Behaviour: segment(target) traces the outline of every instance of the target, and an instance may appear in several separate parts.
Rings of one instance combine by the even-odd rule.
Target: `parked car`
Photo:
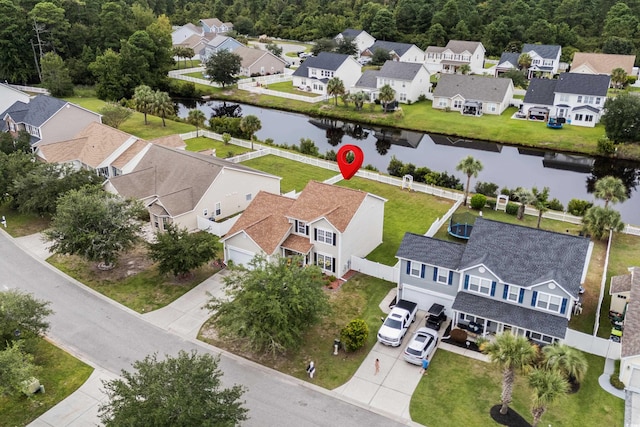
[[[440,330],[442,325],[447,319],[444,306],[440,304],[435,303],[428,309],[428,316],[424,325],[437,331]]]
[[[305,58],[312,57],[313,55],[312,53],[304,52],[299,52],[298,55],[299,58]]]
[[[391,346],[396,347],[400,345],[411,323],[415,321],[417,310],[417,303],[404,300],[399,300],[395,306],[391,310],[387,317],[384,321],[377,334],[377,339],[380,343]]]
[[[438,335],[436,331],[430,328],[424,327],[420,327],[414,334],[411,340],[406,347],[404,351],[404,359],[408,362],[417,365],[421,365],[423,359],[429,359],[437,346],[438,340]]]

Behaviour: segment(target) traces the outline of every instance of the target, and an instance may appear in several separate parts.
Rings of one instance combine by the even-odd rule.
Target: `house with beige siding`
[[[287,62],[283,59],[276,56],[272,53],[268,51],[244,46],[239,46],[233,52],[241,57],[241,62],[240,75],[249,77],[256,76],[260,76],[276,74],[280,74],[284,72]]]
[[[448,109],[459,112],[464,115],[479,116],[486,114],[500,115],[510,104],[513,98],[514,87],[511,79],[469,75],[447,74],[441,74],[433,93],[433,100],[432,107],[436,109]]]
[[[301,256],[306,264],[316,264],[328,275],[343,276],[350,268],[350,255],[364,257],[382,242],[382,235],[385,198],[361,191],[310,181],[296,199],[265,192],[259,193],[222,240],[224,247],[224,261],[247,265],[252,258],[259,254],[267,257],[284,256]]]
[[[108,191],[129,198],[135,198],[141,200],[150,212],[151,224],[155,230],[164,230],[166,224],[171,223],[189,230],[197,230],[198,218],[216,221],[235,215],[246,209],[260,191],[280,194],[280,178],[257,170],[214,157],[166,147],[155,144],[150,144],[131,172],[110,178],[103,187]]]
[[[613,70],[619,68],[623,69],[629,77],[633,75],[633,68],[635,61],[635,55],[624,55],[597,53],[579,52],[575,52],[571,64],[570,73],[595,74],[603,74],[611,76]]]
[[[47,142],[53,142],[71,139],[89,124],[94,122],[101,123],[101,115],[69,102],[46,95],[38,95],[26,102],[17,101],[0,114],[2,122],[2,131],[7,131],[15,135],[20,131],[27,131],[31,136],[31,145]]]

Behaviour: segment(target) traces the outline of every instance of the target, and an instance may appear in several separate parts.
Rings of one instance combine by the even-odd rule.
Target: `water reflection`
[[[550,198],[558,198],[565,205],[573,198],[588,200],[600,204],[592,195],[594,183],[597,179],[609,175],[621,178],[627,188],[629,199],[613,207],[621,213],[624,222],[640,224],[640,197],[635,195],[640,177],[640,164],[636,162],[599,158],[525,148],[519,148],[491,142],[358,124],[323,118],[313,118],[300,114],[285,112],[241,104],[243,115],[254,114],[260,119],[262,126],[256,135],[260,140],[271,139],[278,144],[299,144],[300,138],[308,138],[314,141],[320,153],[325,153],[342,144],[355,144],[363,150],[365,156],[364,165],[369,164],[385,172],[392,155],[403,162],[441,172],[447,172],[464,181],[466,177],[455,169],[458,162],[469,154],[483,163],[484,169],[474,182],[493,182],[501,188],[515,188],[550,187]],[[200,108],[209,118],[216,103],[180,103],[177,110],[180,117],[186,117],[190,108]]]

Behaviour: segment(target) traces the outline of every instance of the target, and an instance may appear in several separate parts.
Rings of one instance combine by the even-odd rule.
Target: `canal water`
[[[472,188],[477,181],[496,183],[500,187],[517,188],[550,187],[550,198],[558,198],[566,206],[571,198],[584,199],[601,205],[592,195],[594,182],[603,176],[612,175],[621,178],[628,188],[629,200],[613,206],[621,213],[623,222],[640,225],[640,197],[637,193],[637,186],[640,180],[640,163],[625,161],[514,147],[501,144],[440,135],[381,128],[368,125],[360,125],[328,119],[319,119],[299,114],[241,104],[242,115],[255,115],[260,119],[262,127],[256,134],[259,140],[271,139],[277,144],[298,145],[302,137],[312,139],[322,154],[330,150],[337,151],[342,144],[355,144],[364,151],[364,165],[370,164],[385,173],[392,155],[405,163],[412,163],[418,167],[425,167],[438,172],[447,172],[459,178],[464,185],[467,177],[454,169],[461,159],[470,155],[482,162],[483,168],[476,179],[472,179]],[[177,104],[179,117],[186,117],[190,108],[200,108],[209,119],[213,106],[220,104],[216,101],[208,103]]]

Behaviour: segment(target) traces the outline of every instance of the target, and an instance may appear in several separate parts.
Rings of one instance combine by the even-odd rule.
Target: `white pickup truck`
[[[380,343],[391,346],[396,347],[400,345],[404,336],[412,323],[415,319],[417,311],[417,305],[416,303],[404,300],[399,300],[385,319],[377,334],[377,339]]]

